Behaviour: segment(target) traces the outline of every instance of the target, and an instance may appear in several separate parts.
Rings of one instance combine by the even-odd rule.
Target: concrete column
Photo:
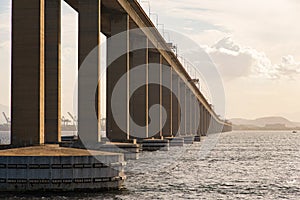
[[[148,40],[146,36],[144,36],[142,32],[138,31],[132,31],[135,33],[130,34],[130,71],[137,67],[143,70],[139,70],[139,74],[135,74],[134,76],[130,76],[129,83],[129,87],[130,93],[133,92],[133,94],[130,98],[130,115],[133,121],[130,123],[129,128],[130,126],[129,132],[133,137],[130,138],[135,139],[144,139],[148,138]],[[146,128],[142,131],[138,128],[134,126],[134,124]],[[135,86],[141,86],[136,90],[134,91]],[[131,51],[136,48],[138,50]]]
[[[191,97],[191,133],[192,135],[196,135],[197,134],[196,127],[196,115],[195,100],[195,96],[192,92]]]
[[[208,113],[206,109],[205,111],[205,133],[207,136],[208,132],[209,123],[208,120]]]
[[[186,136],[186,106],[186,87],[185,83],[181,80],[180,81],[180,111],[182,122],[179,124],[181,124],[180,131],[180,136]]]
[[[201,136],[202,134],[202,130],[201,123],[202,119],[201,110],[201,104],[198,100],[197,104],[198,102],[198,106],[199,110],[198,109],[199,114],[198,115],[199,117],[198,122],[199,120],[198,129],[198,135]]]
[[[211,121],[211,116],[208,110],[207,112],[207,127],[208,131],[206,132],[211,133],[212,132]]]
[[[126,14],[115,14],[110,16],[111,35],[112,37],[120,33],[119,37],[114,37],[113,41],[112,39],[108,38],[107,45],[107,61],[108,65],[107,72],[107,89],[106,102],[107,128],[106,133],[108,138],[112,141],[124,141],[129,140],[129,122],[128,118],[129,114],[129,99],[128,95],[129,89],[129,73],[127,73],[129,71],[129,16]],[[117,116],[113,116],[111,108],[111,104],[112,94],[115,86],[120,78],[127,72],[126,78],[127,84],[123,85],[122,93],[118,94],[118,105],[120,110],[126,107],[126,113],[116,113]],[[117,124],[114,118],[117,117],[123,118],[125,119]],[[120,126],[127,130],[126,131],[121,129]]]
[[[78,0],[79,24],[79,56],[78,91],[78,134],[81,141],[87,144],[97,143],[99,140],[100,118],[100,88],[98,85],[98,80],[100,68],[100,34],[101,28],[100,24],[101,20],[101,0]]]
[[[180,104],[181,100],[181,96],[180,92],[181,88],[180,82],[181,84],[181,80],[178,74],[177,79],[177,98],[178,96],[177,103],[178,103],[177,110],[178,124],[178,128],[177,135],[175,136],[179,137],[181,133],[181,128],[180,126],[182,118],[181,117],[181,104],[180,106],[181,102]]]
[[[170,135],[172,138],[173,134],[173,95],[172,91],[173,87],[173,70],[172,66],[169,67],[171,68],[170,71],[171,69],[170,76],[170,85],[171,83],[170,88],[170,118],[171,116],[170,121]]]
[[[200,131],[200,109],[198,100],[196,96],[194,96],[194,104],[195,116],[195,120],[194,127],[195,133],[197,136],[201,136]]]
[[[211,131],[212,133],[216,133],[216,123],[214,119],[211,119]]]
[[[148,89],[148,111],[150,110],[152,106],[156,106],[161,105],[161,93],[160,91],[161,87],[161,54],[156,50],[155,50],[153,45],[149,44],[150,49],[149,50],[149,65],[148,63],[149,67],[148,79],[149,83],[160,83],[160,84],[149,84]],[[161,119],[160,112],[160,108],[159,110],[155,110],[153,111],[153,115],[151,119],[149,117],[149,123],[153,124],[153,127],[149,127],[148,132],[149,138],[153,137],[159,139],[160,139],[162,135],[162,131],[160,120]]]
[[[177,136],[178,134],[180,124],[179,107],[179,98],[178,100],[179,94],[179,89],[178,84],[179,86],[179,80],[180,80],[178,75],[174,70],[172,73],[172,136]]]
[[[208,122],[207,111],[204,106],[203,110],[204,120],[204,135],[206,136],[207,135],[208,127]]]
[[[50,1],[46,1],[45,4],[45,68],[45,143],[57,143],[61,141],[61,0],[54,0]]]
[[[12,116],[11,139],[12,146],[20,146],[39,145],[44,143],[44,19],[45,11],[44,6],[45,0],[32,0],[22,1],[12,1],[12,83],[11,112]]]
[[[163,106],[165,110],[167,115],[165,124],[163,125],[162,132],[163,137],[168,137],[172,136],[171,130],[172,118],[172,103],[171,92],[170,88],[172,87],[171,78],[172,80],[172,72],[171,67],[164,58],[162,61],[162,86],[163,84],[162,91],[162,106]]]
[[[192,125],[191,120],[191,93],[190,89],[186,86],[186,94],[185,92],[186,100],[186,133],[187,135],[191,135],[191,123]]]

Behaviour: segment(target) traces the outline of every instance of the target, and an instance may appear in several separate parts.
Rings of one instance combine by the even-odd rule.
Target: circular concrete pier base
[[[184,143],[187,144],[193,144],[194,142],[194,136],[185,136],[184,139]]]
[[[89,149],[100,151],[108,152],[119,153],[124,154],[124,159],[127,160],[137,160],[139,157],[140,146],[139,144],[131,143],[120,143],[112,142],[106,141],[108,142],[100,143],[96,143],[92,145],[89,146]],[[81,143],[77,141],[73,142],[63,142],[59,145],[63,147],[77,148],[82,149],[86,149],[86,147]]]
[[[124,154],[124,159],[127,160],[137,160],[139,157],[140,146],[139,144],[127,143],[117,143],[107,142],[107,143],[100,145],[99,146],[99,147],[95,149],[97,150],[109,152],[122,153]]]
[[[142,141],[142,150],[145,151],[169,151],[169,140],[165,139],[147,139]]]
[[[169,146],[172,147],[180,147],[184,146],[184,138],[174,137],[168,137],[164,139],[170,140],[169,141]]]
[[[195,136],[194,138],[194,142],[201,142],[201,136]]]
[[[89,151],[80,149],[64,148],[55,145],[47,146],[38,146],[22,148],[9,149],[0,151],[0,191],[6,192],[51,191],[55,191],[102,190],[119,189],[122,185],[126,177],[123,172],[125,164],[123,154],[110,153],[97,151]]]

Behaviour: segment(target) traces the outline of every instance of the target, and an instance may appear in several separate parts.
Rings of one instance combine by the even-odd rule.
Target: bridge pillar
[[[201,136],[204,136],[204,116],[203,113],[204,115],[203,109],[204,111],[203,106],[201,102],[199,102],[200,112],[200,130]]]
[[[148,106],[148,112],[152,106],[157,105],[162,105],[161,101],[162,101],[161,95],[161,80],[162,82],[161,63],[162,59],[161,55],[158,51],[154,49],[154,47],[150,42],[149,44],[149,72],[148,76],[149,80],[149,83],[153,82],[158,83],[160,83],[159,85],[157,84],[149,84],[148,87],[148,96],[149,94],[148,101],[149,99]],[[153,137],[159,140],[162,136],[161,112],[161,109],[157,110],[159,111],[154,112],[152,118],[150,119],[149,117],[149,123],[153,123],[153,128],[149,127],[148,131],[149,137]]]
[[[197,110],[198,114],[198,123],[197,132],[198,134],[196,135],[202,136],[202,130],[201,123],[202,119],[201,112],[201,105],[200,101],[197,100],[197,105],[198,103],[197,108],[198,106],[198,112]]]
[[[207,123],[208,125],[207,120],[208,122],[207,112],[206,108],[204,106],[203,104],[203,133],[205,137],[207,134],[208,128],[208,126]]]
[[[110,24],[111,28],[111,35],[112,37],[121,33],[119,36],[112,39],[108,38],[107,43],[107,62],[108,66],[107,71],[107,93],[106,100],[107,104],[106,113],[106,118],[107,128],[106,133],[108,138],[112,141],[125,141],[129,140],[129,122],[128,118],[129,114],[129,100],[128,96],[129,88],[129,84],[125,84],[122,87],[122,93],[118,94],[118,103],[119,109],[126,108],[126,113],[119,112],[114,115],[121,115],[117,117],[124,118],[124,120],[118,123],[121,124],[117,124],[114,118],[118,116],[113,116],[111,106],[112,95],[114,88],[118,81],[122,76],[127,73],[126,81],[129,82],[129,65],[129,51],[128,53],[129,45],[129,16],[126,14],[115,14],[111,16]],[[123,129],[119,128],[120,125]]]
[[[187,135],[191,135],[192,134],[191,131],[191,125],[192,127],[191,119],[191,115],[192,117],[191,112],[191,91],[186,85],[186,94],[185,92],[186,100],[186,133]]]
[[[52,0],[50,1],[45,1],[45,66],[45,143],[57,143],[61,141],[61,0]]]
[[[192,116],[191,120],[192,126],[191,130],[192,128],[192,133],[193,135],[197,135],[196,124],[197,117],[196,114],[196,107],[195,105],[196,99],[194,94],[192,94],[191,97],[191,112]]]
[[[179,129],[180,123],[180,117],[179,98],[178,100],[179,94],[179,80],[180,80],[178,75],[173,69],[172,74],[172,136],[178,136]]]
[[[212,127],[211,120],[211,116],[208,110],[207,111],[207,133],[212,133]]]
[[[186,136],[186,123],[187,125],[186,118],[186,86],[184,82],[182,81],[184,80],[180,80],[180,111],[182,122],[179,124],[181,124],[180,129],[180,136]]]
[[[142,32],[138,30],[133,30],[130,35],[130,59],[129,57],[130,63],[130,70],[134,69],[134,68],[138,67],[143,70],[139,70],[139,74],[130,77],[129,82],[129,92],[133,93],[130,99],[130,115],[132,119],[129,125],[129,133],[134,136],[132,139],[148,139],[148,39],[144,36]],[[140,128],[135,128],[134,124],[146,128],[141,132]],[[135,86],[140,86],[138,89],[134,91]]]
[[[79,40],[78,63],[79,68],[78,79],[78,134],[81,141],[87,144],[93,144],[99,142],[100,116],[100,87],[98,84],[100,68],[100,36],[101,28],[100,24],[101,20],[101,0],[78,0],[79,24]],[[96,98],[96,104],[94,103]]]
[[[39,145],[44,143],[44,61],[44,30],[45,0],[29,0],[27,1],[12,1],[12,64],[11,111],[12,118],[11,137],[11,144],[14,146],[22,146]]]
[[[209,126],[208,117],[208,113],[206,109],[205,111],[205,133],[207,136],[208,132]]]
[[[170,90],[172,87],[172,71],[171,67],[168,62],[164,59],[162,61],[162,105],[165,110],[167,115],[165,116],[166,120],[165,124],[163,125],[162,132],[163,137],[171,137],[172,135],[171,130],[172,132],[172,103],[171,90]]]
[[[201,136],[200,131],[200,110],[198,100],[196,96],[194,96],[194,107],[195,113],[194,111],[195,115],[194,126],[195,133],[197,136]]]

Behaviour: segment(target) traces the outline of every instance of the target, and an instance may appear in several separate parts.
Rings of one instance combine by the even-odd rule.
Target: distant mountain
[[[264,127],[267,125],[282,124],[289,128],[300,127],[300,123],[298,122],[293,122],[283,117],[279,117],[274,116],[270,117],[267,117],[259,118],[252,120],[245,119],[239,118],[234,118],[230,120],[234,125],[236,125],[241,126],[239,125],[247,126],[251,126]]]

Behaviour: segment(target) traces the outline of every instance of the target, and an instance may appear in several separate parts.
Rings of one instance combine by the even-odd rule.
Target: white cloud
[[[231,37],[226,37],[219,41],[211,47],[203,47],[207,53],[211,56],[211,58],[218,68],[225,79],[232,79],[240,77],[258,77],[270,79],[275,79],[287,77],[290,78],[300,73],[300,63],[295,61],[294,57],[290,55],[282,57],[282,62],[278,64],[273,64],[266,54],[257,50],[253,48],[247,47],[242,46],[234,42]]]
[[[292,76],[294,74],[299,74],[300,72],[300,62],[296,62],[293,56],[290,55],[282,57],[282,62],[277,66],[277,70],[281,73],[288,76]]]
[[[300,27],[296,25],[300,15],[299,11],[300,5],[298,1],[274,0],[267,0],[263,1],[259,0],[220,0],[216,1],[208,0],[197,1],[193,0],[177,1],[166,0],[162,1],[152,1],[151,3],[151,11],[159,14],[159,19],[160,23],[164,23],[166,28],[171,28],[186,34],[198,40],[203,44],[210,44],[211,38],[216,36],[210,34],[202,36],[204,31],[211,30],[218,31],[220,35],[218,39],[222,38],[231,33],[236,41],[247,46],[254,47],[266,53],[271,60],[278,63],[283,55],[293,55],[300,60],[300,43],[297,42],[300,34]],[[194,31],[185,30],[180,27],[190,27],[194,28]],[[191,18],[193,23],[189,24]],[[202,27],[199,29],[194,27]]]

